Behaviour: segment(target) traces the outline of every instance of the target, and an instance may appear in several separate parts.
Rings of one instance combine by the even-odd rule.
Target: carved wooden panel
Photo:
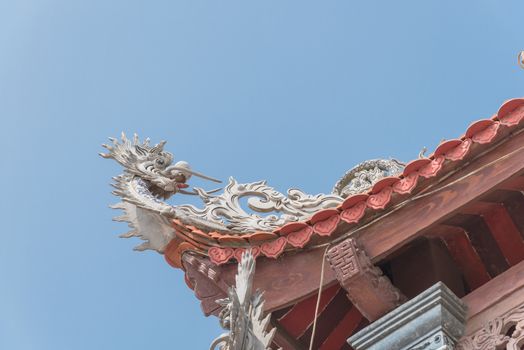
[[[369,321],[373,321],[379,318],[402,303],[406,298],[390,281],[382,272],[379,268],[373,265],[363,249],[359,247],[354,239],[347,239],[329,250],[327,256],[332,269],[333,269],[339,282],[348,293],[348,297],[359,310]]]
[[[339,281],[343,282],[359,274],[362,269],[359,265],[357,258],[356,246],[352,239],[348,239],[339,244],[340,245],[335,246],[328,251],[328,259]]]
[[[510,350],[519,350],[524,348],[524,304],[505,314],[490,321],[481,329],[472,335],[461,340],[457,346],[457,350],[499,350],[503,349]]]

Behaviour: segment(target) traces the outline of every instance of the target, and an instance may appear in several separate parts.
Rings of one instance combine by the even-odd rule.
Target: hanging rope
[[[310,341],[309,350],[312,350],[315,336],[317,320],[319,309],[320,301],[322,293],[324,276],[324,269],[326,257],[329,248],[329,244],[325,249],[322,260],[321,269],[320,279],[318,293],[315,310],[312,332]]]

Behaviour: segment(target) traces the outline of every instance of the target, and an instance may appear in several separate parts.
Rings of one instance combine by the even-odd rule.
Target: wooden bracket
[[[365,317],[371,322],[379,318],[404,302],[406,298],[391,282],[382,272],[379,268],[373,265],[363,249],[359,247],[354,239],[350,238],[329,249],[327,257],[332,269],[333,269],[340,284],[348,293],[348,297],[354,305],[361,313]]]
[[[201,302],[201,308],[205,316],[213,315],[217,316],[221,309],[221,306],[216,301],[216,300],[225,298],[227,295],[223,289],[219,288],[219,273],[211,263],[187,253],[182,255],[182,261],[185,272],[185,279],[189,287],[193,289],[196,296]]]

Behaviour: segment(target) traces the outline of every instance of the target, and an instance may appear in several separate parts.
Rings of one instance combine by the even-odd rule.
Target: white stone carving
[[[335,185],[331,192],[345,198],[349,196],[367,191],[377,182],[384,177],[398,175],[403,171],[405,164],[393,159],[389,160],[377,159],[362,162],[347,172]]]
[[[263,307],[264,305],[263,294],[260,290],[253,292],[252,287],[255,270],[255,260],[250,250],[243,253],[241,260],[238,266],[238,271],[235,279],[236,285],[229,288],[228,293],[228,297],[217,301],[223,308],[219,315],[220,325],[229,332],[222,335],[213,341],[211,345],[210,350],[218,349],[223,350],[269,350],[276,328],[268,332],[266,331],[270,321],[270,314],[263,318]]]
[[[342,197],[335,195],[309,195],[297,189],[290,189],[287,196],[266,185],[265,181],[243,184],[239,184],[234,178],[230,178],[228,184],[221,195],[213,196],[200,189],[196,189],[204,204],[203,210],[189,205],[183,205],[176,207],[189,216],[198,218],[206,221],[224,224],[228,229],[234,232],[267,231],[275,229],[289,222],[305,219],[321,209],[335,207],[342,202]],[[240,201],[243,197],[248,197],[247,203],[250,209],[256,212],[263,213],[277,212],[283,214],[262,216],[257,214],[246,212],[242,207]]]
[[[131,141],[122,133],[121,142],[111,137],[112,145],[103,145],[109,152],[101,153],[101,157],[115,159],[124,169],[124,173],[114,178],[114,193],[124,201],[113,208],[125,210],[123,215],[115,219],[129,222],[132,230],[122,237],[138,237],[147,241],[136,249],[153,249],[163,253],[165,246],[174,235],[174,231],[168,228],[168,220],[176,218],[186,224],[195,226],[205,231],[217,231],[241,235],[248,232],[274,230],[289,222],[306,220],[317,211],[338,206],[345,196],[366,190],[382,177],[391,175],[400,171],[402,164],[394,160],[377,160],[365,162],[349,171],[336,185],[333,194],[325,194],[309,195],[297,189],[289,189],[286,196],[268,185],[263,181],[241,184],[232,177],[224,188],[208,191],[198,188],[187,190],[187,181],[194,175],[214,182],[218,180],[192,170],[187,162],[179,161],[173,165],[174,155],[164,150],[165,140],[154,146],[150,146],[148,139],[141,143],[136,134]],[[189,204],[172,205],[165,201],[175,194],[187,194],[199,196],[204,207],[199,208]],[[247,198],[248,207],[254,212],[247,212],[241,205],[242,198]],[[222,190],[222,194],[213,194]]]

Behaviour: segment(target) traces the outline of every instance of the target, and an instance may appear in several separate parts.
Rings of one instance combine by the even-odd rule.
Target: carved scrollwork
[[[393,159],[389,160],[379,159],[375,159],[362,162],[345,173],[343,177],[336,183],[332,191],[332,193],[345,198],[349,196],[367,191],[377,182],[381,179],[385,177],[397,175],[403,171],[405,164]]]
[[[234,178],[230,178],[228,184],[221,195],[213,196],[201,189],[195,189],[204,203],[204,208],[200,209],[190,205],[183,205],[176,207],[191,217],[197,217],[202,220],[223,224],[230,230],[234,232],[265,231],[276,229],[288,222],[304,219],[321,209],[336,207],[342,202],[342,197],[335,195],[326,195],[322,194],[312,195],[307,194],[297,189],[289,189],[287,197],[268,185],[264,181],[242,184],[238,183]],[[241,207],[241,198],[248,198],[247,202],[250,209],[256,212],[263,213],[278,212],[283,214],[262,216],[254,213],[248,213]]]
[[[524,346],[524,304],[505,314],[490,321],[481,329],[472,335],[461,340],[457,346],[457,350],[498,350],[502,349],[511,350],[521,350]]]

